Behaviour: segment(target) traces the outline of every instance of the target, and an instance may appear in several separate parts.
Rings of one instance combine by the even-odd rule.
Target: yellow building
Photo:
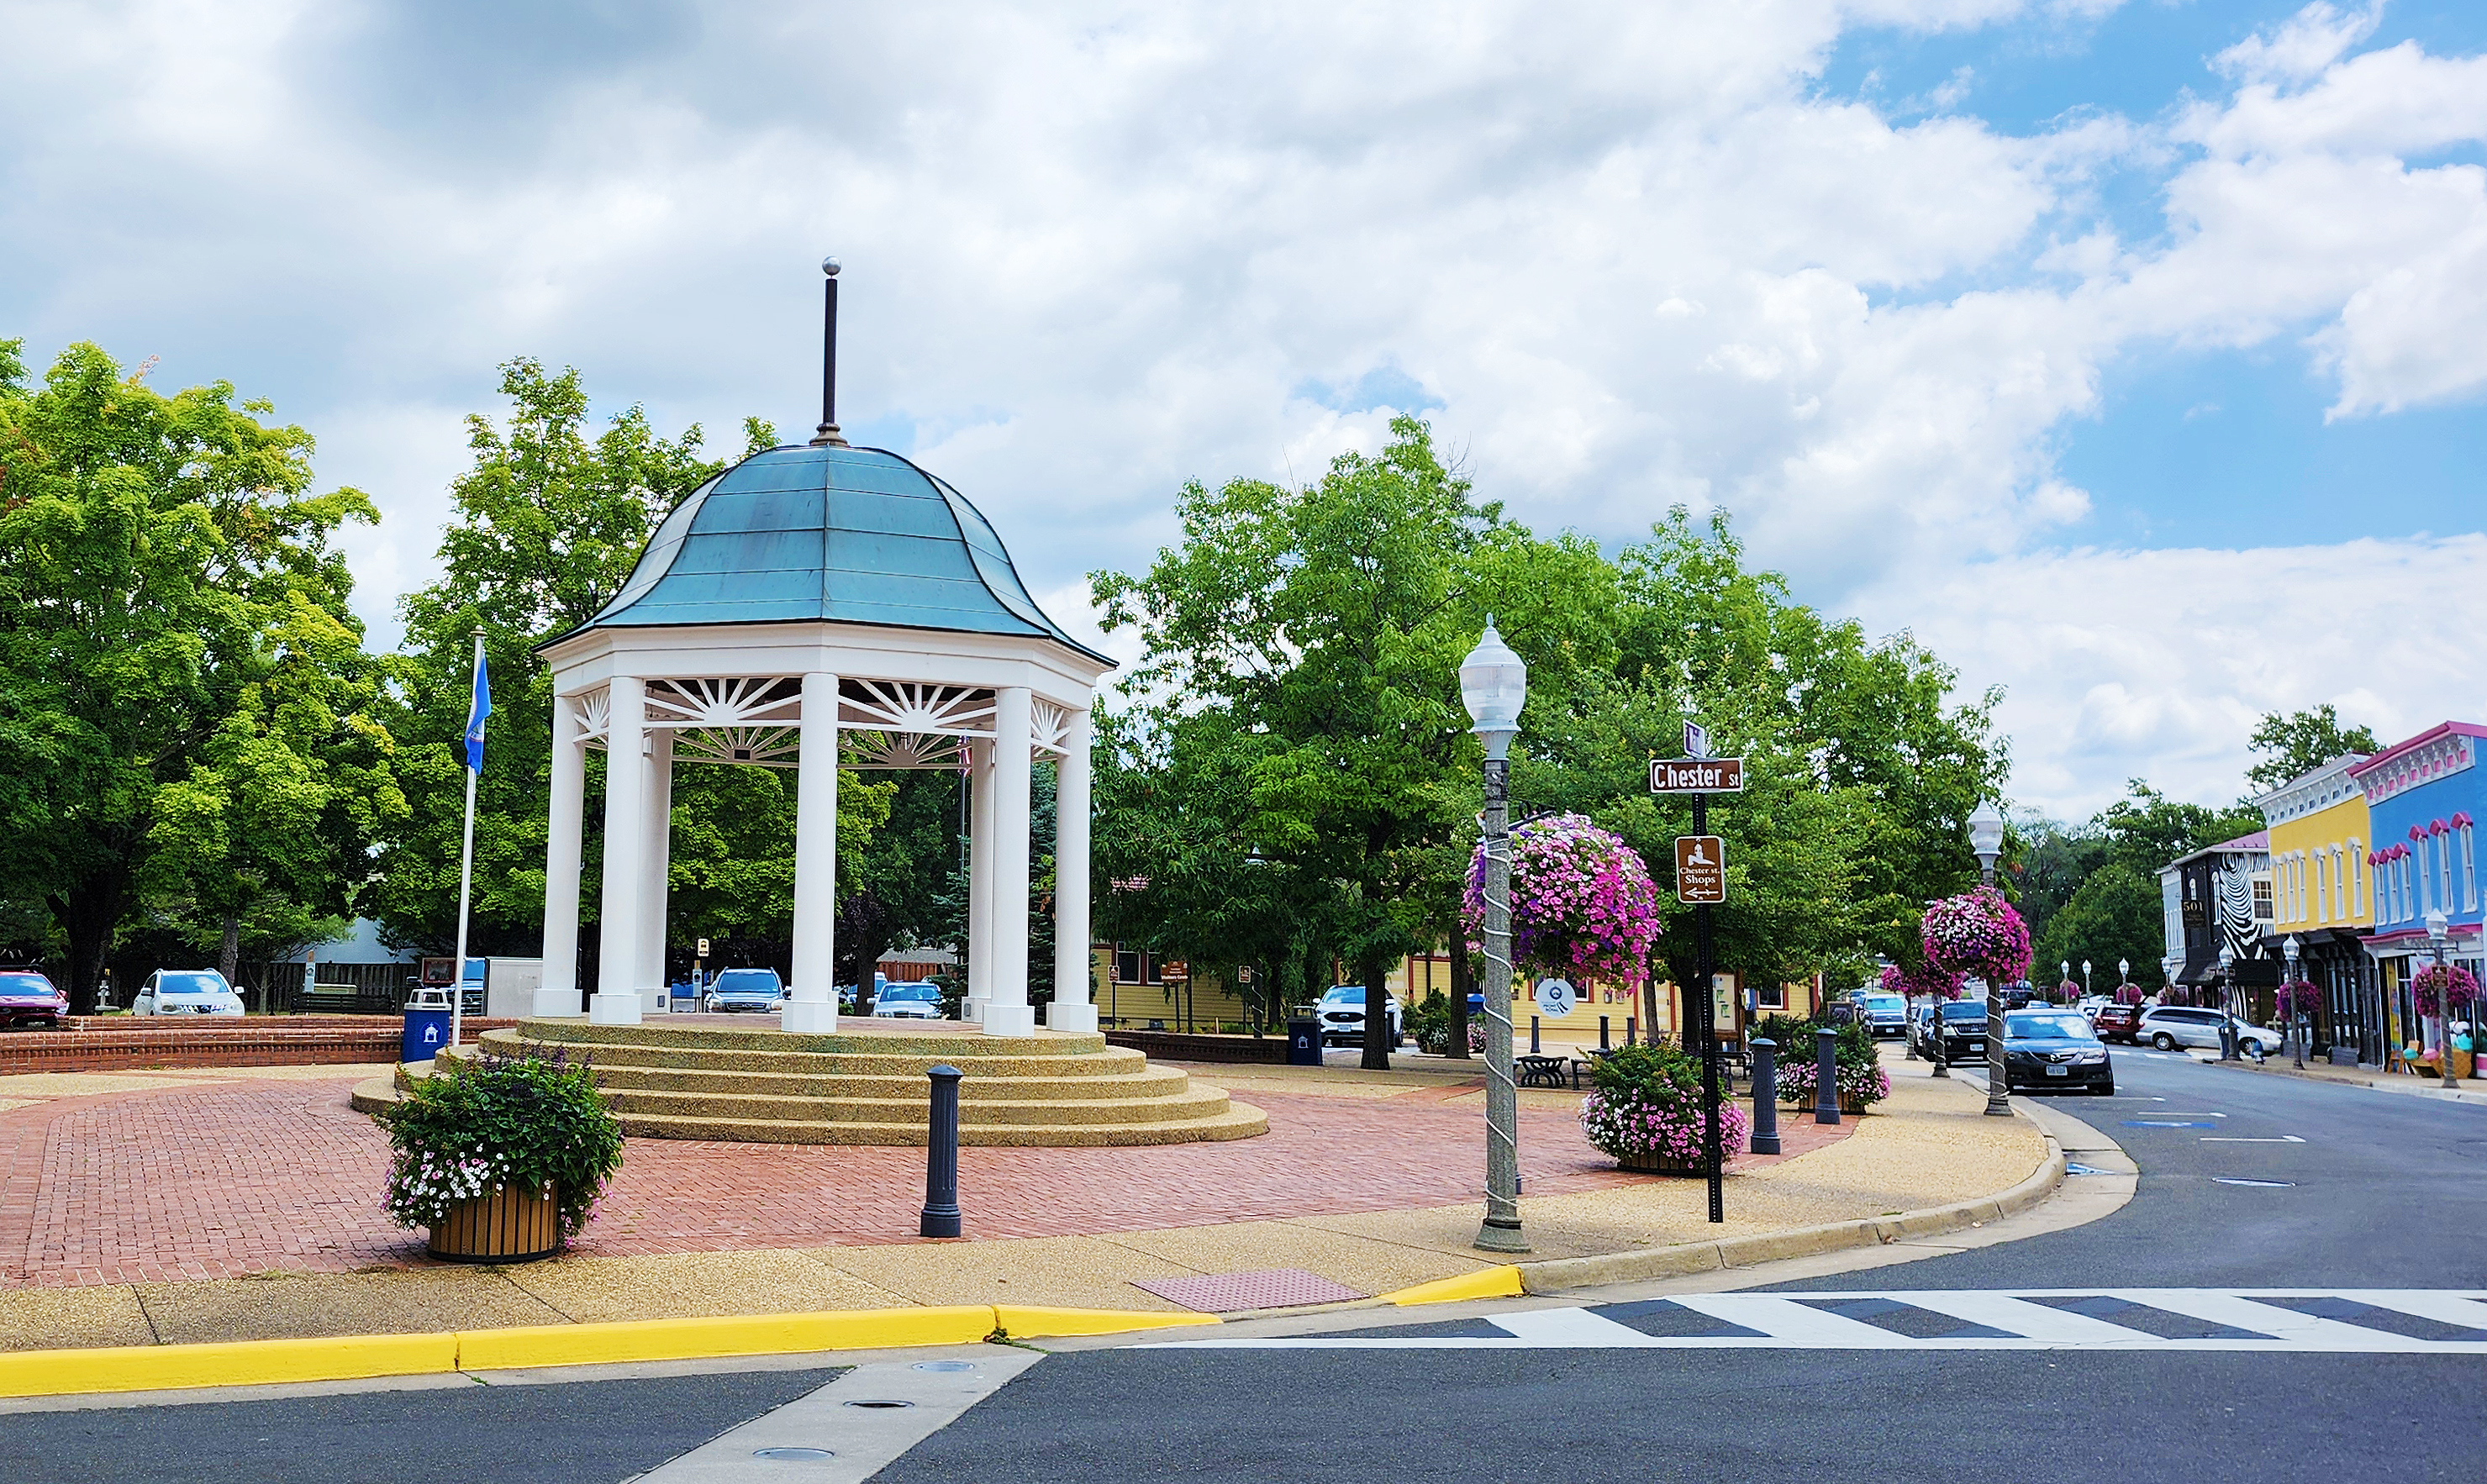
[[[2265,949],[2277,959],[2287,939],[2297,940],[2302,977],[2324,988],[2325,1010],[2314,1030],[2317,1050],[2333,1045],[2362,1046],[2379,1027],[2369,1027],[2373,963],[2360,942],[2361,933],[2371,934],[2375,920],[2368,856],[2374,847],[2365,794],[2348,770],[2364,757],[2353,754],[2339,757],[2253,800],[2268,824],[2273,920]]]

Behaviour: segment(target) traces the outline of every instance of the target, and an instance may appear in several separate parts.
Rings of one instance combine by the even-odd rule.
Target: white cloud
[[[1299,390],[1404,376],[1484,489],[1534,523],[1630,538],[1673,501],[1731,505],[1757,551],[1818,600],[1920,629],[1977,684],[2005,679],[2054,700],[2012,705],[2030,797],[2078,802],[2149,766],[2206,780],[2252,712],[2348,693],[2328,669],[2268,674],[2171,658],[2160,625],[2049,628],[2082,686],[2024,664],[2018,628],[1991,625],[1959,580],[1887,586],[1890,573],[1988,573],[2050,592],[2048,572],[2145,572],[2158,553],[2048,555],[2091,499],[2055,467],[2067,423],[2094,414],[2114,358],[2156,343],[2292,347],[2337,382],[2336,415],[2374,416],[2487,385],[2487,176],[2424,155],[2487,136],[2487,59],[2434,57],[2412,43],[2358,54],[2374,14],[2315,6],[2218,59],[2231,91],[2160,121],[2083,114],[2026,138],[1956,115],[1910,125],[1818,89],[1827,51],[1849,24],[1967,29],[2023,12],[2012,0],[1770,0],[1566,7],[1131,6],[443,8],[132,3],[15,7],[0,67],[0,312],[39,355],[70,337],[166,357],[159,383],[229,377],[323,434],[322,473],[372,490],[391,519],[351,547],[368,617],[427,574],[447,478],[466,459],[454,409],[491,409],[492,365],[519,352],[580,367],[599,397],[645,400],[664,426],[702,419],[717,446],[745,412],[796,431],[812,422],[818,255],[846,260],[843,422],[908,446],[992,514],[1038,591],[1076,595],[1085,569],[1140,564],[1173,534],[1169,495],[1186,477],[1310,477],[1337,449],[1377,444],[1389,409],[1339,410]],[[2164,186],[2167,231],[2120,234],[2098,202],[2116,171]]]

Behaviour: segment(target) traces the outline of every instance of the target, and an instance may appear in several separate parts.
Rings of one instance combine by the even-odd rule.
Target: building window
[[[1783,1010],[1785,1006],[1784,986],[1773,984],[1755,987],[1756,1003],[1759,1008],[1769,1010]]]
[[[2256,879],[2252,883],[2253,915],[2258,920],[2271,920],[2273,916],[2273,889],[2271,882],[2266,879]]]
[[[1114,956],[1114,977],[1117,984],[1162,984],[1161,966],[1155,956],[1142,949],[1128,947],[1117,943]]]
[[[2316,854],[2315,863],[2315,908],[2314,920],[2319,923],[2329,921],[2332,914],[2333,887],[2331,875],[2332,861],[2329,852]]]
[[[2351,899],[2350,915],[2353,920],[2365,914],[2365,879],[2363,868],[2361,842],[2354,838],[2349,841],[2345,858],[2351,881]]]
[[[2462,861],[2463,900],[2465,910],[2477,909],[2478,897],[2474,854],[2473,826],[2464,823],[2459,828]]]

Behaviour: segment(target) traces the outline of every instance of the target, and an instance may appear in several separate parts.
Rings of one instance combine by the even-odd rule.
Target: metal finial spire
[[[822,408],[821,421],[809,445],[817,447],[849,447],[836,422],[834,407],[835,396],[839,262],[833,257],[824,259],[822,266],[825,282]]]

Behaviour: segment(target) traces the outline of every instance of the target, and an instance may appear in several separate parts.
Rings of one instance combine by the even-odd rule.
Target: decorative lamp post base
[[[1523,1254],[1533,1250],[1517,1223],[1500,1224],[1489,1218],[1481,1226],[1480,1231],[1472,1246],[1478,1249],[1501,1253]]]

